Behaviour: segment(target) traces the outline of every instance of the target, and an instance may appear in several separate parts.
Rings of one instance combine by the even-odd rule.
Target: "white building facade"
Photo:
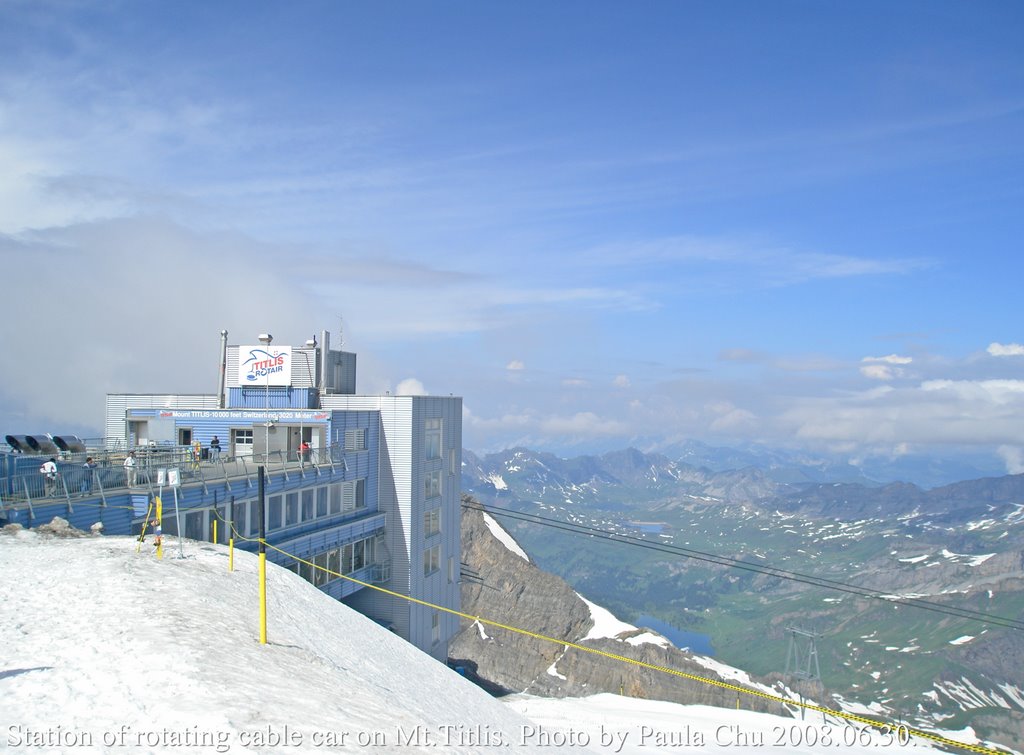
[[[231,516],[250,536],[259,531],[258,510],[250,477],[257,464],[266,470],[265,530],[268,543],[299,558],[294,562],[268,548],[268,558],[292,569],[439,660],[446,660],[449,639],[458,631],[458,616],[391,595],[395,593],[454,611],[460,608],[462,399],[456,396],[357,396],[355,354],[329,349],[327,332],[299,347],[273,346],[268,335],[260,343],[229,345],[222,331],[221,380],[217,394],[109,394],[106,401],[105,436],[110,453],[200,447],[203,481],[181,492],[186,510],[185,534],[205,533],[215,517]],[[376,590],[307,566],[306,560],[388,591]],[[220,454],[208,451],[214,435],[220,443]]]

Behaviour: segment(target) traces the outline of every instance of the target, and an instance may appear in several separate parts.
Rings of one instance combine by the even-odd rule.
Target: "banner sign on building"
[[[242,387],[263,386],[291,386],[292,351],[290,346],[276,347],[267,347],[263,345],[239,346],[238,385]]]

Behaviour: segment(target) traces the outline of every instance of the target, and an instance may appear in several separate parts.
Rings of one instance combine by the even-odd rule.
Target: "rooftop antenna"
[[[344,344],[343,321],[343,316],[339,314],[338,316],[339,322],[339,344],[338,348],[341,352],[344,348]]]

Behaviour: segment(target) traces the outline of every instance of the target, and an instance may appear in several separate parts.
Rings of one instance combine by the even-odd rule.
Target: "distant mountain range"
[[[895,482],[907,482],[928,489],[964,480],[1004,475],[1006,470],[998,460],[988,457],[940,457],[909,454],[893,457],[871,456],[852,462],[849,458],[810,453],[751,444],[738,447],[716,447],[694,440],[666,443],[648,439],[637,439],[631,447],[652,457],[662,458],[687,466],[714,472],[725,472],[751,468],[758,469],[772,482],[793,484],[819,482],[859,483],[870,487]],[[582,466],[590,459],[605,459],[609,453],[583,455],[573,458]],[[556,458],[551,454],[537,453],[544,458]],[[503,451],[489,456],[499,456],[509,451]]]
[[[1024,747],[1024,634],[1014,622],[1024,622],[1024,475],[979,477],[928,488],[907,482],[829,479],[827,466],[775,465],[765,456],[760,463],[731,467],[726,461],[752,461],[741,453],[694,448],[684,458],[632,449],[567,459],[521,447],[482,456],[464,452],[463,490],[489,508],[540,568],[559,576],[584,595],[637,625],[650,615],[676,628],[709,636],[717,659],[765,679],[787,668],[790,626],[806,627],[819,635],[824,686],[862,705],[881,706],[892,717],[913,716],[920,724],[955,729],[971,726],[991,740]],[[789,570],[787,578],[760,569]]]
[[[1024,475],[1008,475],[960,481],[928,489],[907,482],[880,483],[861,476],[851,479],[851,470],[790,460],[789,466],[781,465],[781,457],[762,456],[759,463],[730,468],[727,462],[752,461],[746,452],[708,447],[693,443],[683,458],[673,459],[661,453],[645,453],[634,448],[566,459],[525,448],[514,448],[481,457],[467,450],[463,454],[463,488],[485,499],[505,497],[566,505],[599,506],[605,510],[662,509],[696,502],[757,504],[813,516],[927,515],[933,522],[937,516],[953,523],[986,516],[996,507],[1001,510],[1024,500]],[[838,478],[828,478],[829,470],[837,472]]]

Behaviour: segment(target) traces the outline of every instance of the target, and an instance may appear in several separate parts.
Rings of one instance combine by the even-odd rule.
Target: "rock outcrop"
[[[616,636],[586,638],[596,624],[589,605],[562,579],[540,569],[507,546],[491,532],[500,525],[480,511],[468,507],[462,517],[463,555],[469,577],[463,578],[462,612],[531,632],[696,677],[726,681],[731,685],[767,690],[769,685],[677,648],[651,630],[620,626]],[[450,661],[493,692],[521,692],[554,697],[578,696],[609,692],[644,698],[735,708],[781,713],[781,704],[679,675],[656,670],[486,624],[467,620],[449,647]],[[509,534],[501,533],[504,540],[512,542]],[[715,669],[722,670],[728,678],[721,677]]]

